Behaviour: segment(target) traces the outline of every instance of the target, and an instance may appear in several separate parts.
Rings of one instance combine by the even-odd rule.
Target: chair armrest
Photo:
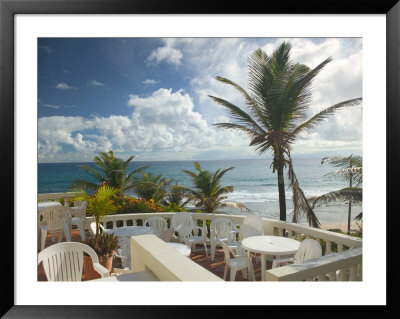
[[[111,276],[110,275],[109,271],[103,266],[99,263],[93,263],[93,267],[96,272],[100,274],[102,278],[107,277]]]
[[[197,226],[193,226],[191,231],[195,230],[193,229],[197,229],[201,230],[201,234],[200,237],[204,237],[205,239],[206,235],[206,228],[204,225],[203,227]]]
[[[210,238],[211,240],[215,239],[215,233],[213,229],[210,229]]]
[[[236,242],[236,235],[238,232],[237,230],[233,230],[231,231],[230,231],[228,235],[229,237],[228,236],[229,241],[230,241]]]
[[[279,264],[285,262],[294,262],[294,258],[292,257],[290,258],[274,259],[272,264],[272,268],[274,268],[278,267]]]

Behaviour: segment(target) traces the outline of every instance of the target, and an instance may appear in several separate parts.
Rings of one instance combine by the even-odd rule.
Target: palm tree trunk
[[[351,215],[351,201],[349,201],[348,206],[348,222],[347,233],[349,236],[350,232]],[[352,173],[350,173],[350,178],[349,185],[351,189],[352,186]],[[352,164],[350,161],[350,168],[352,168]]]
[[[286,221],[286,200],[285,195],[284,180],[283,167],[281,167],[277,169],[278,179],[278,186],[279,198],[280,218],[281,221]]]

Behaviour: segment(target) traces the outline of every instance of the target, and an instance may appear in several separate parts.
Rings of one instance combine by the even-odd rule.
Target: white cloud
[[[49,47],[50,46],[39,45],[38,47],[43,50],[47,53],[49,54],[53,52],[54,50]]]
[[[61,82],[62,83],[58,83],[56,86],[57,89],[66,90],[72,89],[76,89],[76,88],[65,83]]]
[[[198,102],[196,108],[208,123],[216,123],[218,119],[231,121],[225,109],[211,101],[208,95],[213,95],[227,100],[240,107],[246,109],[243,96],[231,86],[215,80],[216,75],[228,78],[246,89],[248,76],[247,61],[253,50],[262,47],[269,55],[285,40],[290,41],[292,45],[291,57],[296,62],[305,64],[311,67],[315,67],[327,58],[332,56],[333,60],[326,66],[315,79],[313,83],[313,98],[307,116],[311,116],[327,107],[348,99],[362,97],[362,44],[361,39],[348,39],[332,38],[313,40],[308,38],[272,39],[206,39],[176,39],[165,45],[178,49],[183,53],[182,66],[194,73],[191,83],[191,89],[196,93],[195,98]],[[302,137],[302,147],[310,152],[317,151],[321,145],[329,145],[332,149],[352,146],[357,150],[361,150],[362,132],[362,118],[361,107],[357,106],[338,112],[313,130],[313,139]],[[294,152],[301,151],[299,147],[295,147]]]
[[[176,39],[169,38],[164,40],[163,46],[151,51],[147,61],[155,63],[165,62],[179,67],[182,74],[191,74],[190,91],[161,88],[146,96],[142,96],[137,93],[130,94],[127,104],[133,110],[129,116],[114,115],[109,117],[93,116],[89,118],[75,117],[51,117],[39,119],[39,153],[45,161],[91,160],[98,151],[116,150],[122,154],[135,154],[137,159],[151,159],[156,160],[213,158],[213,156],[240,157],[258,157],[254,148],[248,146],[248,138],[243,133],[217,128],[210,124],[232,121],[224,108],[215,104],[207,95],[219,96],[245,109],[244,98],[233,87],[215,80],[215,75],[226,77],[247,89],[247,61],[252,51],[260,47],[271,53],[284,39],[239,38],[219,39],[214,38]],[[293,45],[292,54],[293,60],[314,67],[331,55],[333,59],[313,81],[313,97],[308,116],[343,100],[362,96],[362,48],[360,39],[331,39],[315,40],[307,39],[289,39]],[[297,138],[292,155],[319,152],[327,153],[341,151],[356,152],[362,150],[362,108],[358,106],[338,112],[312,130],[304,132]],[[144,85],[156,84],[156,80],[149,78],[143,81]],[[71,151],[65,151],[66,145],[73,148],[79,155]]]
[[[67,69],[63,69],[63,71],[61,72],[69,74],[70,73]]]
[[[44,104],[42,105],[49,108],[60,109],[60,106],[51,104]]]
[[[88,86],[93,87],[104,87],[105,85],[105,84],[95,80],[92,80],[88,82]]]
[[[163,46],[165,47],[160,47],[152,51],[148,57],[148,61],[152,62],[154,61],[157,63],[164,61],[169,64],[179,65],[183,56],[182,52],[180,50],[173,48],[169,46]]]
[[[142,82],[142,83],[146,85],[151,85],[155,84],[160,83],[160,82],[153,79],[147,79]]]
[[[139,155],[148,159],[160,158],[167,156],[179,156],[183,159],[189,159],[201,157],[205,157],[208,152],[227,149],[231,146],[235,147],[247,145],[248,141],[234,132],[220,131],[213,127],[209,126],[199,113],[194,111],[194,106],[192,98],[181,90],[174,92],[170,89],[161,88],[145,98],[131,94],[127,103],[132,109],[132,116],[117,116],[85,118],[81,117],[44,117],[39,119],[39,152],[42,160],[64,161],[62,148],[69,145],[86,156],[94,155],[99,151],[107,151],[111,149],[117,152]]]

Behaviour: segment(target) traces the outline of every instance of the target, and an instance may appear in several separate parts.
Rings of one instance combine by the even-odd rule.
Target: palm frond
[[[78,187],[81,187],[90,191],[95,191],[98,187],[99,185],[95,183],[90,182],[85,180],[79,179],[74,179],[71,183],[69,187],[70,190],[75,189]]]
[[[301,189],[293,168],[293,164],[289,154],[288,167],[288,175],[293,196],[293,215],[292,222],[296,224],[299,220],[300,213],[302,212],[306,215],[309,225],[316,228],[320,228],[320,223],[318,219],[313,210],[313,208],[309,203],[302,189]]]
[[[237,124],[241,124],[250,128],[251,130],[256,131],[259,133],[265,133],[264,129],[247,113],[240,108],[225,100],[220,98],[209,95],[209,97],[219,104],[227,108],[229,113],[233,119],[233,120],[237,122]]]
[[[293,134],[296,135],[305,129],[310,129],[327,117],[335,112],[336,110],[347,107],[359,105],[362,101],[362,98],[358,98],[345,101],[344,101],[329,107],[319,112],[312,117],[306,121],[297,126],[293,131]]]
[[[353,203],[358,204],[362,203],[362,188],[353,187],[351,188],[344,188],[340,190],[330,192],[322,195],[309,198],[312,208],[338,201],[343,202],[347,202],[351,201]]]
[[[353,219],[357,221],[358,221],[362,220],[363,216],[363,213],[361,212]]]
[[[93,168],[87,165],[81,165],[79,166],[80,170],[81,170],[88,174],[98,181],[100,183],[104,181],[105,181],[105,179],[103,175],[99,172]]]
[[[220,206],[220,208],[234,208],[242,210],[251,211],[248,207],[243,204],[235,202],[228,201],[230,202],[222,202]]]
[[[246,104],[249,106],[250,110],[253,114],[257,115],[257,118],[260,114],[260,109],[255,100],[241,87],[237,84],[230,80],[229,79],[218,76],[217,75],[216,80],[231,85],[234,87],[244,96]]]

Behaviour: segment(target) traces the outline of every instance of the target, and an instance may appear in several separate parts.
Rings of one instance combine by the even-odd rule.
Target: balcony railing
[[[299,224],[280,221],[266,218],[262,218],[263,224],[264,235],[286,236],[300,241],[306,238],[312,238],[320,242],[323,247],[323,257],[318,265],[311,263],[304,263],[302,267],[293,265],[289,266],[279,267],[279,271],[275,269],[268,271],[267,280],[277,280],[281,281],[286,280],[304,280],[308,278],[311,273],[313,277],[323,280],[321,276],[328,274],[329,280],[361,280],[362,276],[362,240],[358,238],[325,230],[310,227]],[[108,215],[103,217],[103,224],[105,228],[114,228],[132,225],[141,225],[148,217],[157,215],[166,219],[169,225],[174,213],[163,212],[163,213],[125,214]],[[214,219],[222,216],[231,219],[234,223],[241,224],[246,216],[244,215],[196,213],[190,213],[197,224],[205,226]],[[63,200],[67,203],[69,199],[73,196],[72,193],[56,193],[54,194],[42,194],[38,195],[38,200]],[[90,224],[94,219],[87,216],[84,227],[91,231]],[[303,268],[306,264],[307,270]],[[269,260],[272,260],[272,255]]]

